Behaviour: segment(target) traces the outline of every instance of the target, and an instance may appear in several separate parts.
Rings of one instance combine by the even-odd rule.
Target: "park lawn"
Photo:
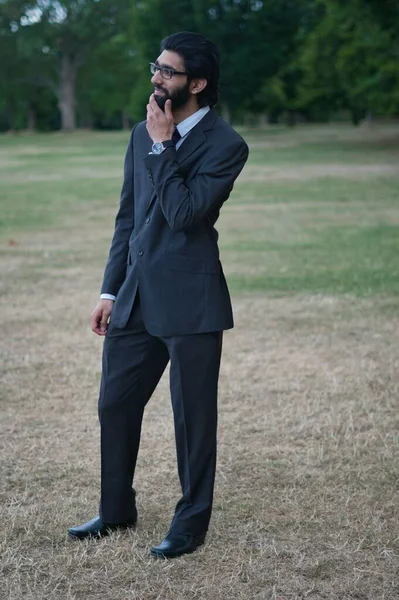
[[[398,437],[399,343],[399,126],[387,125],[357,128],[339,125],[242,131],[250,146],[250,159],[219,219],[221,257],[233,298],[237,327],[226,334],[220,384],[219,461],[213,518],[206,545],[195,554],[171,562],[149,559],[148,548],[162,539],[179,496],[167,376],[163,379],[147,409],[137,471],[139,522],[136,532],[112,536],[97,543],[72,544],[66,540],[65,529],[95,515],[97,509],[99,456],[96,402],[100,374],[101,340],[89,332],[88,317],[97,298],[118,202],[128,132],[0,136],[0,253],[3,306],[1,392],[2,458],[0,540],[2,579],[0,598],[109,600],[270,599],[395,599],[399,596],[398,565],[399,542]]]
[[[396,138],[388,127],[379,133],[353,130],[353,140],[342,126],[334,131],[331,127],[290,132],[280,129],[272,133],[248,132],[246,137],[251,144],[251,158],[222,214],[220,225],[222,256],[232,289],[236,291],[253,290],[282,293],[352,293],[359,296],[383,293],[397,293],[399,289],[398,235],[399,144],[393,144]],[[3,136],[0,143],[0,162],[2,218],[0,224],[0,233],[12,238],[15,232],[67,230],[82,218],[83,227],[88,228],[104,219],[108,239],[121,183],[124,150],[128,139],[128,133],[78,133],[68,137],[61,134],[15,137]],[[85,265],[88,257],[72,246],[57,244],[57,253],[78,254]],[[107,245],[102,234],[95,249],[102,268]],[[42,263],[39,249],[39,267]],[[19,251],[15,246],[12,255]]]

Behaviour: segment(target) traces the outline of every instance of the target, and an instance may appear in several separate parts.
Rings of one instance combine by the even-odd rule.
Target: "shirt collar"
[[[209,105],[201,108],[193,114],[188,117],[178,124],[177,128],[182,138],[186,136],[191,130],[193,128],[200,122],[205,115],[209,112],[210,108]]]

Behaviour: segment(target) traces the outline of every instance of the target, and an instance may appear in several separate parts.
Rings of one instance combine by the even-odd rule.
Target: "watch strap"
[[[167,140],[163,142],[154,142],[152,146],[152,152],[155,154],[159,155],[163,153],[168,147],[173,147],[175,143],[171,140]]]

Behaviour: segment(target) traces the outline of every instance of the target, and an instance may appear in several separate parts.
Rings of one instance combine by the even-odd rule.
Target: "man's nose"
[[[153,76],[152,75],[151,82],[153,84],[161,84],[162,80],[162,78],[158,69]]]

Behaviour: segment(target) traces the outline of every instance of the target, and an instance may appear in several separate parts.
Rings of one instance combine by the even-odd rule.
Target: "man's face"
[[[177,74],[173,74],[170,79],[163,77],[158,69],[151,79],[151,81],[154,86],[154,97],[159,107],[163,110],[166,102],[169,98],[172,102],[172,109],[181,108],[188,102],[190,95],[190,82],[187,75]],[[175,52],[164,50],[156,61],[156,65],[174,71],[185,72],[185,69],[182,58]]]

